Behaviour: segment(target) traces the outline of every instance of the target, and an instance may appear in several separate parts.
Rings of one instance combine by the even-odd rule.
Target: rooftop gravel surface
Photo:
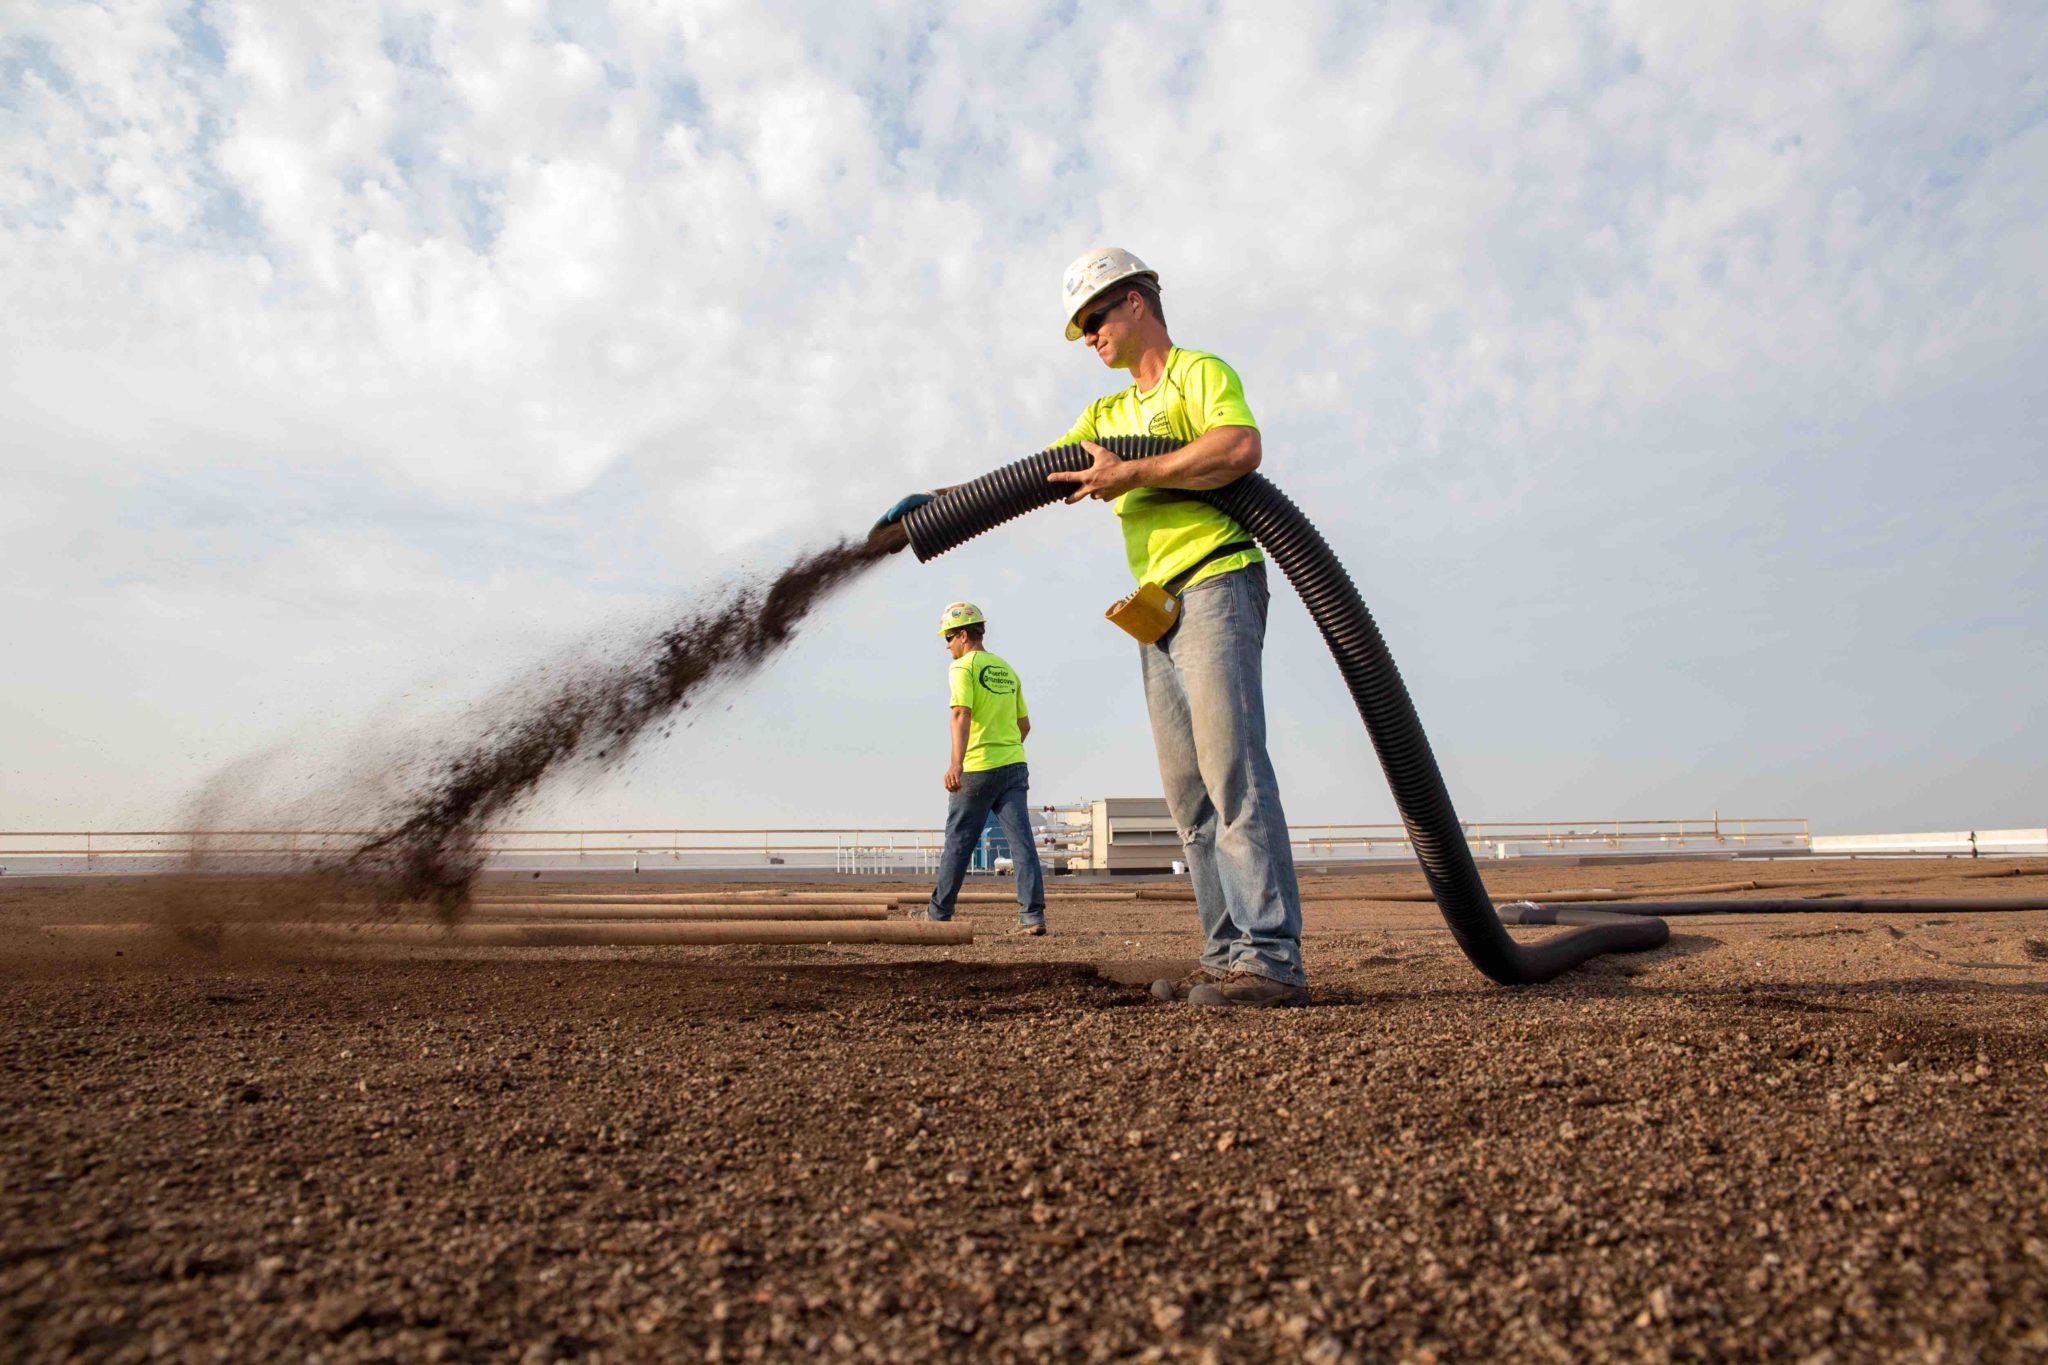
[[[1205,1011],[1151,1001],[1144,983],[1188,966],[1199,942],[1191,904],[1054,901],[1047,938],[1002,937],[1014,914],[990,903],[964,907],[982,936],[965,946],[462,949],[293,943],[213,954],[161,939],[50,935],[38,925],[148,918],[164,901],[156,882],[0,889],[0,1358],[591,1359],[2040,1360],[2048,1348],[2048,912],[1743,915],[1677,920],[1667,948],[1598,962],[1545,987],[1496,988],[1463,961],[1432,906],[1372,899],[1422,885],[1414,870],[1305,879],[1320,894],[1305,910],[1314,1006],[1291,1011]],[[1486,869],[1497,897],[1566,889],[1686,888],[1747,878],[1799,884],[1749,895],[2048,896],[2039,863],[1782,861]],[[224,894],[233,914],[307,918],[306,897],[251,888]]]

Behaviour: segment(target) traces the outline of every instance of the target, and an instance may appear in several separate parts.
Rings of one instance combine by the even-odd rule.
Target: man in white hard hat
[[[1028,771],[1023,746],[1031,727],[1020,679],[1009,663],[984,647],[986,620],[980,609],[970,602],[953,602],[943,610],[939,632],[953,660],[949,672],[951,750],[943,785],[950,795],[944,845],[937,882],[925,915],[935,921],[951,920],[973,851],[992,811],[1011,846],[1022,934],[1040,936],[1046,933],[1043,879],[1028,818]]]
[[[1140,647],[1145,689],[1165,793],[1186,852],[1205,941],[1198,969],[1182,980],[1154,982],[1154,995],[1201,1005],[1266,1006],[1305,1004],[1309,996],[1302,960],[1299,891],[1276,777],[1267,751],[1262,682],[1262,654],[1269,595],[1262,555],[1243,526],[1212,506],[1177,491],[1219,488],[1260,466],[1261,438],[1236,373],[1218,357],[1173,345],[1161,305],[1158,274],[1126,250],[1102,247],[1077,257],[1062,280],[1066,339],[1087,342],[1106,366],[1133,373],[1130,387],[1092,403],[1057,444],[1081,443],[1095,459],[1089,470],[1049,475],[1073,486],[1070,504],[1090,498],[1113,502],[1122,526],[1128,562],[1137,581],[1162,586],[1181,600],[1172,629]],[[1184,443],[1172,454],[1125,462],[1095,442],[1098,437],[1168,435]]]

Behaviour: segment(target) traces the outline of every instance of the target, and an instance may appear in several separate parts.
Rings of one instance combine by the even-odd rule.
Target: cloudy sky
[[[2032,0],[1521,4],[664,3],[451,5],[13,2],[0,26],[0,828],[135,828],[173,820],[209,776],[259,754],[277,784],[317,785],[333,762],[438,726],[536,662],[649,622],[713,584],[861,528],[900,492],[966,477],[1040,447],[1116,380],[1060,334],[1059,273],[1089,245],[1125,244],[1161,270],[1175,339],[1231,359],[1266,433],[1267,471],[1322,525],[1378,615],[1469,820],[1806,814],[1822,832],[2042,825],[2048,818],[2048,20]],[[1095,505],[1044,512],[925,567],[901,557],[853,588],[773,670],[615,774],[550,790],[527,819],[568,825],[937,824],[946,747],[941,605],[977,600],[1032,698],[1035,801],[1157,792],[1133,649],[1098,614],[1127,588],[1113,517]],[[1279,591],[1267,653],[1274,754],[1296,822],[1394,818],[1357,719],[1298,602]]]

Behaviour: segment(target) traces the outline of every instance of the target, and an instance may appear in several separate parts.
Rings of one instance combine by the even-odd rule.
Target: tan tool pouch
[[[1181,601],[1156,584],[1147,582],[1106,610],[1104,617],[1142,644],[1149,644],[1158,640],[1178,621]]]
[[[1199,570],[1220,558],[1257,547],[1255,542],[1246,540],[1221,546],[1175,576],[1165,588],[1148,581],[1105,611],[1105,618],[1143,644],[1155,643],[1178,623],[1182,605],[1180,591]]]

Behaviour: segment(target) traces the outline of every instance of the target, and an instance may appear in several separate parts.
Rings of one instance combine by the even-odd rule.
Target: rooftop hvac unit
[[[1104,798],[1091,803],[1092,829],[1090,869],[1115,873],[1168,872],[1183,855],[1182,841],[1163,798]]]

